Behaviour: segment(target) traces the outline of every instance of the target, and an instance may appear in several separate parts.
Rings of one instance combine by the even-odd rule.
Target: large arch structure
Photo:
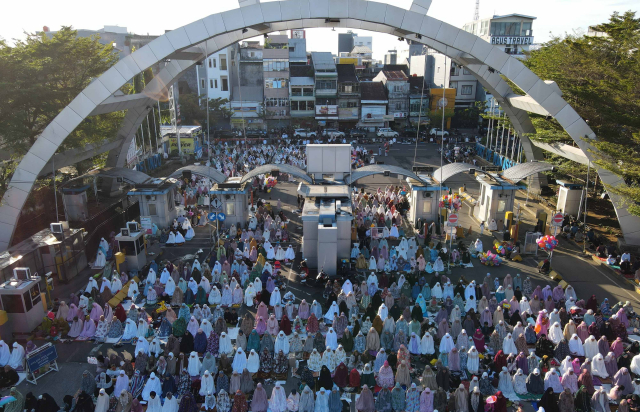
[[[349,185],[362,178],[378,174],[382,174],[388,171],[388,172],[411,178],[419,182],[424,183],[423,179],[416,174],[399,166],[389,165],[369,165],[354,170],[350,175],[346,175],[345,180],[344,178],[345,183]]]
[[[240,181],[242,183],[248,182],[255,177],[276,170],[281,173],[285,173],[290,174],[295,177],[309,184],[313,184],[313,179],[303,170],[293,165],[285,164],[267,164],[255,168],[251,171],[242,177]]]
[[[595,139],[595,134],[586,123],[562,97],[562,93],[554,83],[541,80],[518,60],[478,37],[427,15],[431,0],[414,0],[410,11],[381,2],[361,0],[284,0],[261,3],[257,0],[239,0],[244,7],[210,15],[164,34],[120,61],[85,88],[47,127],[17,167],[0,206],[0,250],[8,249],[22,209],[39,175],[46,173],[45,167],[67,136],[88,116],[122,110],[127,110],[118,138],[122,143],[114,148],[111,144],[107,162],[108,167],[123,167],[130,142],[139,126],[156,100],[166,97],[168,88],[189,68],[211,54],[236,42],[270,32],[299,28],[342,27],[380,32],[422,43],[445,54],[472,72],[484,87],[493,93],[522,137],[523,147],[528,159],[540,159],[540,153],[523,134],[534,131],[525,108],[535,106],[532,111],[552,115],[574,140],[587,157],[592,158],[591,146],[584,138]],[[163,61],[164,67],[140,94],[125,96],[114,95],[120,87],[147,68]],[[627,243],[640,244],[640,219],[630,215],[619,197],[611,195]],[[624,184],[619,177],[598,167],[598,172],[603,183],[609,186]],[[527,93],[526,105],[520,104],[501,74]]]

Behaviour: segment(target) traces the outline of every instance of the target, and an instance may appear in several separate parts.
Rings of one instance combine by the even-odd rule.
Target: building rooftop
[[[313,77],[291,77],[290,82],[291,86],[312,86],[316,83]]]
[[[429,87],[428,83],[424,81],[424,77],[422,76],[412,76],[408,78],[408,79],[411,91],[420,93],[424,84],[424,89],[428,91]]]
[[[291,78],[296,77],[313,77],[314,73],[313,66],[309,65],[290,65],[289,70],[290,68],[290,76]]]
[[[385,67],[382,71],[385,77],[389,80],[402,80],[406,81],[409,77],[402,71],[393,71],[387,70],[385,65]]]
[[[372,54],[372,49],[367,46],[355,46],[351,52],[353,54]]]
[[[524,15],[523,14],[511,13],[513,14],[501,15],[493,15],[492,19],[498,19],[503,18],[516,17],[530,19],[537,19],[536,17]]]
[[[312,57],[314,70],[319,71],[324,71],[326,72],[335,71],[336,66],[331,52],[312,52]]]
[[[355,65],[351,64],[337,64],[336,66],[338,74],[338,82],[359,82],[355,71]]]
[[[404,64],[399,64],[395,65],[389,64],[385,64],[383,68],[384,71],[401,71],[407,76],[411,75],[410,74],[408,65]]]
[[[361,100],[387,100],[387,96],[386,89],[382,82],[360,82],[361,96]]]

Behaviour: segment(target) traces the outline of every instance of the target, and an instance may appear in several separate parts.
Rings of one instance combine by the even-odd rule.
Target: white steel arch
[[[265,33],[296,28],[345,27],[386,33],[423,43],[445,54],[474,73],[481,83],[498,97],[517,130],[522,133],[533,131],[526,112],[511,105],[507,98],[512,92],[503,75],[525,91],[531,100],[557,120],[587,156],[592,160],[591,145],[582,138],[595,139],[595,134],[586,123],[562,97],[559,89],[540,79],[518,60],[476,36],[425,14],[430,2],[424,0],[416,1],[411,10],[373,1],[357,0],[283,0],[264,3],[258,3],[212,15],[166,33],[120,61],[85,88],[47,127],[18,165],[0,206],[0,250],[4,250],[9,246],[22,209],[38,176],[67,136],[89,115],[128,108],[119,137],[125,139],[120,149],[110,150],[107,166],[116,167],[124,165],[127,145],[151,106],[184,71],[204,58],[205,49],[209,55],[238,41]],[[148,67],[162,61],[166,62],[165,66],[137,99],[119,99],[112,96],[114,92]],[[627,243],[640,244],[640,219],[630,215],[619,197],[611,195]],[[623,183],[621,178],[608,171],[597,168],[604,185],[615,186]],[[527,139],[523,137],[523,145],[529,159],[537,157]]]

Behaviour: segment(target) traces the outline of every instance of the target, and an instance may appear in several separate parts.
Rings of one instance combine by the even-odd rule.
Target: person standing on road
[[[485,221],[482,221],[481,225],[480,223],[480,234],[482,237],[485,227]]]

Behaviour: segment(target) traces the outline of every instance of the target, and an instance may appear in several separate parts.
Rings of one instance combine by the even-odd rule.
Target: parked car
[[[235,133],[229,130],[222,130],[220,131],[216,131],[214,135],[215,138],[224,139],[237,139],[238,135]]]
[[[356,128],[348,131],[350,138],[355,139],[359,139],[367,137],[367,131],[363,129],[361,129]]]
[[[311,131],[308,129],[295,129],[294,136],[299,139],[302,138],[311,138],[309,137],[315,138],[317,134],[313,131]]]
[[[327,128],[329,129],[324,129],[322,135],[326,137],[333,137],[331,138],[340,137],[344,137],[345,135],[345,133],[340,131],[336,129],[331,129]]]
[[[432,128],[429,133],[430,135],[435,136],[435,135],[442,136],[448,136],[449,134],[449,132],[445,130],[444,131],[439,128]]]
[[[376,135],[379,137],[390,137],[395,138],[399,137],[399,133],[390,128],[381,128],[377,131]]]
[[[413,137],[415,138],[417,133],[417,129],[414,127],[405,127],[402,132],[403,137]]]

